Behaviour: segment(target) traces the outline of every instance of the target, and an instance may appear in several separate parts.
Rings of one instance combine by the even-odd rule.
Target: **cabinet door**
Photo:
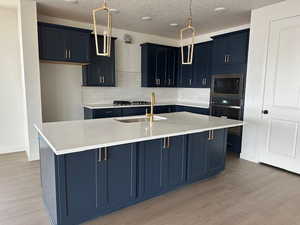
[[[103,197],[104,201],[108,208],[116,208],[121,207],[125,205],[136,198],[136,172],[137,168],[136,153],[136,144],[127,144],[118,146],[110,147],[102,150],[104,163],[105,189]]]
[[[90,34],[85,32],[74,30],[66,30],[68,38],[67,37],[68,45],[68,53],[69,61],[74,62],[89,62],[90,58]]]
[[[167,51],[165,47],[157,46],[156,49],[156,68],[155,79],[155,83],[157,87],[164,87],[166,86],[166,82],[167,64]]]
[[[122,110],[121,108],[117,108],[113,109],[114,108],[109,108],[107,109],[98,109],[94,110],[93,115],[94,119],[103,118],[120,117],[122,116]]]
[[[101,60],[99,62],[100,75],[103,76],[103,84],[100,86],[115,86],[115,42],[116,41],[112,40],[111,45],[111,56],[109,57],[105,57],[101,56]],[[102,37],[101,38],[102,40]]]
[[[43,24],[39,24],[38,28],[39,32],[39,55],[40,59],[45,60],[67,61],[66,35],[66,31],[62,29],[54,26],[48,26]]]
[[[206,177],[207,169],[206,170],[207,166],[206,164],[207,160],[207,148],[206,143],[207,145],[208,132],[204,132],[200,133],[197,133],[189,135],[188,136],[188,147],[187,152],[188,150],[187,169],[187,180],[190,182],[194,182],[205,178]]]
[[[141,67],[142,75],[142,87],[155,87],[157,82],[155,74],[156,72],[156,50],[154,45],[150,44],[144,44],[146,45],[142,45],[142,57],[141,61],[142,69]]]
[[[163,139],[157,139],[155,140],[147,141],[139,143],[140,149],[139,148],[140,157],[139,161],[140,175],[140,191],[141,195],[140,197],[144,198],[148,198],[154,196],[162,191],[166,184],[166,176],[165,172],[166,164],[166,152],[163,148]]]
[[[150,108],[148,107],[132,107],[130,108],[122,108],[122,116],[130,116],[141,115],[145,115],[146,113],[147,108],[149,113],[150,112]]]
[[[192,87],[193,83],[193,64],[189,65],[185,64],[184,66],[182,63],[181,51],[180,50],[179,65],[179,71],[178,82],[180,87]],[[185,56],[187,53],[187,48],[184,48]]]
[[[97,180],[97,150],[91,150],[82,152],[69,154],[62,156],[62,164],[61,171],[65,171],[63,180],[64,180],[63,184],[60,188],[59,192],[64,200],[62,200],[62,214],[65,220],[69,222],[66,224],[78,224],[88,218],[94,215],[96,211],[97,205],[97,198],[96,194]]]
[[[178,186],[179,185],[184,183],[186,178],[186,136],[177,136],[175,137],[171,137],[169,138],[168,149],[166,149],[166,150],[168,154],[167,173],[168,179],[168,184],[167,184],[169,188]]]
[[[246,32],[236,33],[235,33],[229,36],[228,39],[228,63],[233,64],[242,64],[247,62],[248,45],[249,37],[249,33],[245,31]]]
[[[209,115],[209,109],[194,107],[185,107],[185,111],[198,114]]]
[[[177,49],[172,48],[168,48],[167,51],[167,64],[166,81],[165,80],[166,85],[164,86],[169,87],[174,87],[176,86],[176,82],[177,76],[176,77],[178,65],[177,62]]]
[[[219,38],[214,39],[213,44],[213,63],[213,67],[217,66],[221,66],[226,64],[226,57],[228,54],[228,50],[227,52],[228,46],[227,38],[223,37],[219,37]]]
[[[168,113],[170,113],[174,111],[173,107],[171,106],[155,106],[154,111],[155,114]]]
[[[198,44],[193,48],[195,48],[193,68],[193,87],[196,88],[203,88],[207,85],[205,85],[206,71],[206,57],[209,57],[205,55],[206,53],[204,50],[203,44]]]
[[[226,147],[227,137],[227,129],[220,129],[222,130],[217,130],[213,131],[212,136],[212,140],[208,140],[207,143],[207,171],[208,175],[211,175],[217,173],[222,170],[224,169],[225,165]]]
[[[83,66],[83,85],[88,86],[107,86],[111,87],[115,86],[115,41],[116,40],[112,39],[111,48],[111,57],[97,56],[96,51],[94,36],[91,35],[90,38],[91,46],[90,50],[91,56],[91,62],[89,65]],[[103,49],[103,39],[100,35],[98,38],[99,49]]]

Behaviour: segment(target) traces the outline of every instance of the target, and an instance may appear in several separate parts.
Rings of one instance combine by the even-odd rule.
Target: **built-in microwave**
[[[243,93],[243,82],[242,77],[244,76],[237,74],[234,75],[213,75],[212,77],[211,90],[211,95],[213,96],[217,96],[236,97],[242,97]]]

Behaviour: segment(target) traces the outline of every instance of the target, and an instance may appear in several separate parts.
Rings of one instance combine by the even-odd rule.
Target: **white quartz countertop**
[[[159,114],[159,118],[164,116],[165,120],[155,121],[151,128],[148,122],[125,123],[118,121],[114,118],[87,120],[61,122],[43,123],[41,127],[36,127],[39,133],[57,155],[65,154],[118,145],[174,136],[196,133],[211,130],[234,127],[243,125],[243,121],[233,120],[222,118],[196,114],[185,112],[176,112],[178,113]],[[136,116],[134,117],[127,117],[130,118],[138,118],[142,116]],[[125,119],[124,117],[119,119]]]
[[[114,108],[122,108],[139,107],[146,107],[151,105],[129,105],[121,106],[110,104],[98,104],[94,103],[96,104],[84,104],[83,106],[84,108],[93,109],[97,109]],[[201,108],[204,108],[208,109],[209,107],[209,105],[208,104],[200,103],[182,102],[160,102],[154,105],[157,106],[174,105],[176,105],[185,106]]]

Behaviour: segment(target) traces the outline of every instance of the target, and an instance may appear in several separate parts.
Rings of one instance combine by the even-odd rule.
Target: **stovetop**
[[[150,105],[151,103],[147,101],[130,101],[118,100],[114,100],[113,103],[114,105],[119,106],[134,105]]]

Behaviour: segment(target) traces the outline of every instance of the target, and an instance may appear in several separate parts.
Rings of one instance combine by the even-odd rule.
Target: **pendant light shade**
[[[192,25],[192,0],[190,0],[190,8],[189,6],[190,14],[186,27],[180,30],[180,38],[181,52],[182,64],[187,65],[192,64],[193,62],[194,51],[195,35],[196,32],[194,27]],[[190,43],[184,46],[184,34],[189,34],[192,36],[188,37]],[[185,49],[185,48],[187,48],[186,52]]]
[[[104,0],[104,3],[102,7],[95,9],[93,9],[93,21],[94,31],[93,31],[95,38],[96,54],[99,56],[105,56],[110,57],[111,51],[111,46],[112,26],[112,20],[111,11],[109,7],[107,6],[106,1],[107,0]],[[107,18],[107,24],[106,29],[102,32],[103,38],[103,45],[102,49],[99,48],[98,37],[97,29],[96,14],[101,12],[104,13],[106,18]]]

